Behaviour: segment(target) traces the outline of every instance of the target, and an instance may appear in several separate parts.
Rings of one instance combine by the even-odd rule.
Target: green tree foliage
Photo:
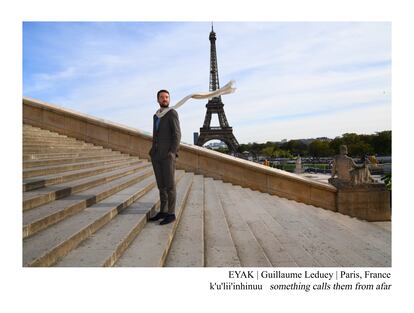
[[[308,148],[309,150],[309,155],[316,157],[321,157],[330,156],[334,155],[334,151],[330,146],[329,142],[324,140],[315,140],[310,143]]]
[[[293,155],[288,151],[283,150],[281,149],[277,149],[275,153],[275,157],[282,158],[293,158]]]
[[[261,155],[274,158],[292,158],[293,156],[289,151],[283,150],[279,148],[276,144],[272,144],[266,147],[261,150]]]
[[[347,133],[342,135],[342,137],[337,137],[330,142],[330,147],[335,153],[339,153],[339,147],[344,144],[348,146],[348,154],[353,157],[361,157],[366,154],[391,155],[391,131],[382,131],[377,133],[373,135],[358,135],[354,133]]]
[[[269,157],[280,157],[291,158],[298,155],[304,156],[323,157],[331,157],[339,153],[339,147],[344,144],[348,146],[348,155],[355,157],[361,157],[368,154],[369,155],[375,154],[380,155],[391,155],[391,131],[382,131],[369,135],[363,134],[359,135],[355,133],[344,133],[341,137],[337,137],[331,140],[322,140],[318,139],[314,140],[308,145],[301,140],[292,140],[281,143],[274,142],[258,143],[240,144],[238,152],[248,151],[254,155],[263,155]]]
[[[375,152],[376,153],[380,155],[391,155],[392,148],[391,141],[391,131],[383,131],[381,132],[377,132],[376,135],[373,135],[372,140],[372,144],[371,144]]]
[[[261,154],[269,157],[274,157],[275,146],[273,145],[271,145],[266,147],[261,150]]]
[[[223,153],[229,154],[227,153],[229,153],[229,149],[226,147],[221,148],[223,147],[221,147],[216,150],[217,151]]]
[[[308,147],[303,141],[299,140],[291,140],[281,145],[281,149],[288,151],[293,155],[297,155],[306,156],[309,154],[308,149]]]
[[[382,182],[383,180],[388,190],[392,190],[392,174],[390,173],[388,174],[386,174],[382,177],[381,178]]]

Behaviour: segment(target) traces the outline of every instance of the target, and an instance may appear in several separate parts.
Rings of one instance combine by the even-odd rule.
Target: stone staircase
[[[151,165],[148,161],[25,124],[23,128],[23,266],[97,267],[104,266],[131,267],[141,266],[198,267],[254,267],[339,266],[352,267],[391,266],[391,232],[390,223],[370,223],[337,213],[256,191],[180,170],[176,170],[177,193],[176,222],[162,226],[147,220],[159,207],[159,196]]]

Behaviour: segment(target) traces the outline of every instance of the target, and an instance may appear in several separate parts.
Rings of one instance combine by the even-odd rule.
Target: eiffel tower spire
[[[200,135],[197,140],[196,144],[200,146],[213,139],[217,139],[223,141],[231,152],[236,152],[239,145],[233,133],[232,129],[229,125],[224,110],[224,105],[220,96],[210,99],[206,105],[207,110],[203,126],[200,130]],[[210,85],[209,89],[211,92],[220,88],[219,82],[218,71],[216,47],[216,34],[214,31],[212,22],[211,32],[209,36],[210,44]],[[211,127],[211,118],[212,114],[217,114],[220,125],[219,127]]]
[[[209,90],[212,91],[216,90],[220,88],[219,84],[218,71],[217,59],[216,46],[216,33],[214,32],[213,25],[213,21],[211,31],[209,36],[210,44],[210,85]]]

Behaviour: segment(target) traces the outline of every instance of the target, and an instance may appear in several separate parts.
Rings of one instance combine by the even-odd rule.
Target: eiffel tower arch
[[[237,152],[239,144],[233,133],[233,129],[229,125],[224,110],[224,105],[220,96],[210,99],[206,105],[207,110],[204,121],[203,127],[200,128],[200,134],[196,143],[196,145],[201,146],[211,140],[215,139],[223,141],[231,152]],[[216,38],[216,34],[213,29],[213,25],[209,36],[210,44],[210,83],[209,90],[212,91],[219,89],[219,82],[217,61],[216,44],[215,45]],[[211,120],[212,114],[218,114],[219,126],[215,127],[211,127]]]

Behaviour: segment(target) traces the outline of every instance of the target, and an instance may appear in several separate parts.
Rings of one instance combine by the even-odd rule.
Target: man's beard
[[[169,103],[162,103],[159,105],[163,108],[165,108],[169,106]]]

